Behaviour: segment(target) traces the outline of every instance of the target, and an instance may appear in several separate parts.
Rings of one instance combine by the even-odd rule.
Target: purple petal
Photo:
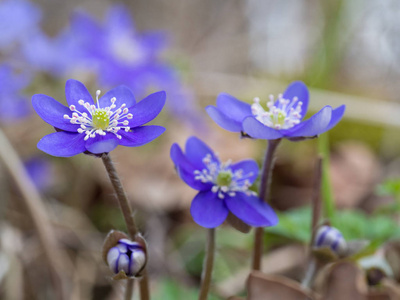
[[[110,249],[107,254],[107,262],[109,266],[113,271],[114,273],[118,273],[118,261],[120,254],[120,252],[118,248],[116,247],[114,247]]]
[[[143,248],[139,243],[123,238],[125,239],[121,239],[117,242],[120,244],[121,244],[125,245],[127,248],[131,249],[135,249],[137,248],[141,249]]]
[[[132,19],[129,13],[129,9],[125,6],[121,4],[117,5],[113,5],[108,11],[106,17],[108,26],[107,26],[110,30],[115,32],[117,33],[120,31],[128,31],[126,30],[133,31],[134,29],[134,25],[132,21]]]
[[[342,118],[344,114],[345,110],[345,105],[343,105],[337,108],[332,111],[332,116],[329,124],[326,130],[327,131],[334,127]]]
[[[281,138],[283,136],[281,132],[277,130],[264,125],[260,122],[254,117],[247,117],[243,122],[243,126],[244,132],[254,138],[261,139],[272,140]]]
[[[163,91],[157,92],[150,95],[145,98],[132,107],[130,107],[129,112],[133,114],[133,119],[130,120],[129,127],[136,127],[144,124],[154,119],[161,111],[165,103],[166,97],[166,93]]]
[[[317,113],[307,120],[294,127],[293,129],[288,131],[287,136],[292,137],[311,137],[322,133],[326,131],[331,119],[332,113],[332,109],[330,106],[326,106]]]
[[[134,96],[132,92],[128,87],[122,85],[112,89],[103,95],[99,100],[99,106],[102,108],[111,106],[111,100],[114,96],[116,99],[115,106],[116,104],[116,109],[120,108],[122,104],[123,104],[127,105],[124,107],[129,108],[134,105],[135,105],[136,101]]]
[[[206,111],[213,121],[219,125],[221,127],[226,130],[233,132],[238,132],[242,131],[242,123],[231,118],[230,118],[221,112],[217,107],[211,106],[206,106]]]
[[[204,183],[199,180],[195,179],[194,171],[196,170],[183,153],[179,145],[175,143],[171,147],[170,156],[176,167],[177,172],[179,177],[187,184],[191,187],[196,190],[203,191],[211,189],[212,185],[211,183]]]
[[[170,157],[173,162],[175,166],[180,167],[186,168],[190,168],[194,169],[192,164],[188,161],[186,157],[183,153],[181,148],[180,147],[177,143],[175,143],[171,146],[170,153]]]
[[[247,103],[241,101],[230,95],[225,93],[221,93],[217,98],[217,107],[224,115],[228,116],[236,121],[241,122],[247,117],[252,115],[251,109],[251,105]]]
[[[54,99],[46,95],[41,94],[37,94],[32,96],[32,103],[33,107],[37,113],[44,121],[53,126],[60,129],[73,132],[77,132],[79,125],[73,124],[68,119],[64,119],[64,114],[71,116],[72,113],[70,109],[58,102]]]
[[[192,216],[195,222],[201,226],[207,228],[214,228],[222,224],[228,215],[229,212],[223,200],[218,198],[217,194],[210,191],[205,191],[203,192],[199,192],[195,197],[192,202],[190,210]]]
[[[97,134],[94,138],[90,138],[85,142],[85,146],[88,151],[95,154],[107,153],[112,151],[113,150],[117,147],[119,143],[119,140],[114,133],[106,133],[106,135],[104,136]]]
[[[202,141],[196,137],[192,136],[187,141],[185,147],[186,156],[187,158],[196,169],[201,170],[205,167],[203,160],[208,154],[210,154],[213,161],[218,161],[219,163],[219,160],[215,155],[213,151]]]
[[[101,42],[101,38],[99,42],[99,40],[102,36],[104,31],[95,21],[95,20],[86,13],[81,11],[77,11],[72,14],[71,23],[71,27],[75,37],[81,43],[86,47],[90,47],[91,49],[97,47]]]
[[[295,81],[290,84],[287,88],[283,94],[283,98],[291,100],[295,97],[297,97],[299,102],[300,100],[303,104],[302,105],[302,111],[301,113],[303,117],[306,115],[308,108],[309,98],[309,94],[307,86],[302,82],[300,81]]]
[[[85,135],[83,134],[66,132],[60,131],[62,132],[56,132],[45,136],[38,142],[37,147],[41,150],[53,156],[62,157],[68,157],[76,155],[85,151],[86,150],[85,145],[84,139]]]
[[[248,196],[243,193],[235,193],[237,194],[233,197],[226,196],[225,202],[229,210],[236,216],[244,222],[251,226],[259,227],[272,226],[276,225],[278,222],[278,218],[276,214],[271,207],[256,196]]]
[[[118,261],[118,272],[122,270],[126,273],[125,274],[129,275],[129,267],[130,263],[129,258],[127,254],[120,254]]]
[[[150,125],[148,126],[144,126],[132,128],[128,133],[121,129],[118,133],[123,137],[119,142],[119,144],[124,146],[133,147],[141,146],[148,143],[152,141],[161,135],[165,131],[165,127],[154,125]]]
[[[69,79],[66,83],[65,90],[66,97],[68,105],[75,105],[77,109],[78,110],[82,111],[82,106],[77,102],[80,100],[84,100],[84,102],[88,102],[90,104],[94,104],[93,98],[92,97],[83,83],[73,79]]]
[[[259,170],[258,163],[257,165],[256,161],[252,160],[248,159],[250,160],[244,160],[231,165],[231,168],[233,172],[240,170],[242,170],[243,174],[242,172],[244,179],[238,181],[242,181],[247,180],[251,183],[253,183],[257,178]]]

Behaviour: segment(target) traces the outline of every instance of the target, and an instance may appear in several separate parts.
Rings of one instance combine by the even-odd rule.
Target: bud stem
[[[275,140],[269,140],[267,149],[265,155],[261,177],[259,189],[259,197],[266,202],[268,202],[270,197],[270,188],[272,176],[272,170],[274,165],[275,159],[275,152],[281,140],[280,138]],[[261,270],[261,260],[263,249],[263,227],[256,227],[255,232],[253,253],[252,270]]]
[[[302,287],[306,288],[310,288],[317,270],[317,263],[311,252],[313,245],[315,237],[316,229],[320,220],[321,210],[321,194],[322,174],[323,160],[321,156],[319,156],[316,165],[315,169],[313,189],[312,202],[312,208],[311,233],[307,266],[307,269],[304,278],[302,282]]]
[[[113,187],[116,193],[117,197],[127,228],[129,234],[132,240],[136,240],[135,239],[139,233],[134,220],[132,210],[129,203],[125,192],[122,185],[121,181],[115,168],[112,160],[109,154],[105,152],[101,157]],[[149,300],[149,288],[148,283],[147,276],[146,272],[143,272],[143,278],[139,281],[140,289],[140,300]],[[128,280],[127,282],[126,297],[128,297],[128,293],[133,291],[133,283]],[[132,284],[132,289],[128,286]]]
[[[207,231],[207,242],[205,256],[203,266],[203,270],[201,278],[201,284],[199,296],[198,300],[207,300],[211,282],[215,251],[215,228],[209,228]]]

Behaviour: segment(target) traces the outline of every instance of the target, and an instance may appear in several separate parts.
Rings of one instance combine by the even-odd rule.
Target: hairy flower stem
[[[37,234],[44,253],[44,257],[50,270],[51,278],[54,290],[56,295],[56,299],[67,299],[67,294],[66,279],[61,272],[68,274],[67,266],[64,261],[63,252],[59,247],[52,229],[53,227],[50,223],[41,197],[35,186],[32,182],[23,165],[18,155],[1,129],[0,131],[0,157],[22,194],[22,200],[27,212],[30,217],[34,228]]]
[[[268,202],[270,197],[270,188],[272,176],[272,171],[275,161],[274,156],[275,152],[281,140],[280,138],[275,140],[269,140],[263,164],[262,172],[259,190],[259,197],[266,202]],[[252,267],[253,270],[261,270],[261,259],[263,251],[263,228],[258,226],[255,230],[253,254]]]
[[[309,252],[308,256],[307,269],[304,278],[302,282],[302,286],[306,288],[310,287],[313,281],[315,275],[318,268],[317,262],[312,255],[311,250],[313,246],[315,237],[316,229],[320,220],[321,210],[321,194],[322,178],[322,174],[323,160],[321,156],[317,160],[315,169],[313,189],[312,202],[312,214],[311,227],[310,229],[312,234],[311,235],[309,246]]]
[[[331,221],[335,214],[335,207],[332,188],[330,180],[329,169],[330,162],[329,161],[329,156],[330,152],[329,147],[329,136],[327,131],[318,137],[318,144],[319,152],[323,159],[322,162],[322,179],[321,183],[322,199],[323,207],[322,214],[323,212],[323,217]]]
[[[109,154],[103,154],[101,157],[106,169],[113,187],[116,193],[117,197],[127,228],[129,234],[132,240],[136,240],[135,239],[139,233],[134,220],[132,210],[128,201],[126,194],[124,190],[120,179],[117,173],[112,160]],[[148,283],[147,276],[146,272],[143,272],[143,278],[139,281],[140,289],[140,300],[149,300],[149,288]],[[127,294],[129,291],[129,279],[127,283]]]
[[[203,266],[203,270],[201,278],[201,284],[199,296],[198,300],[207,300],[211,282],[215,251],[215,228],[209,228],[207,232],[207,240],[206,251]]]

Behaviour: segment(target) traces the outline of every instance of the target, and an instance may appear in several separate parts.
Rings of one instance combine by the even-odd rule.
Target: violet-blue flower
[[[166,48],[168,36],[166,31],[156,31],[156,30],[141,32],[137,30],[127,7],[120,4],[109,7],[103,22],[99,22],[89,14],[83,11],[78,11],[73,14],[71,20],[71,28],[69,35],[73,43],[69,45],[68,34],[64,37],[70,50],[59,59],[64,61],[66,57],[73,56],[74,63],[66,64],[74,67],[74,71],[82,69],[95,73],[101,86],[123,84],[129,86],[136,95],[144,95],[150,89],[161,89],[166,91],[169,96],[168,108],[173,115],[199,128],[199,124],[204,128],[204,121],[199,113],[195,104],[196,100],[190,92],[183,85],[178,72],[173,65],[167,62],[162,55],[162,51]]]
[[[109,84],[117,85],[120,84],[125,84],[131,87],[135,93],[143,94],[149,86],[153,85],[165,77],[169,78],[173,69],[161,61],[159,56],[166,43],[165,35],[159,32],[140,33],[136,31],[134,24],[127,8],[122,5],[113,5],[108,9],[104,23],[97,22],[92,16],[82,11],[74,13],[71,19],[71,33],[75,39],[76,44],[80,51],[77,63],[90,70],[96,72],[102,85]]]
[[[124,86],[117,87],[107,92],[99,99],[100,91],[96,91],[96,104],[84,85],[79,81],[70,79],[66,83],[65,89],[68,108],[47,95],[37,94],[32,97],[32,104],[39,116],[45,121],[56,128],[57,132],[49,134],[41,139],[38,144],[39,149],[53,156],[68,157],[84,152],[98,154],[110,152],[119,145],[131,147],[141,146],[155,139],[165,131],[164,127],[154,125],[142,126],[157,116],[164,106],[166,97],[165,92],[156,92],[137,103],[131,90]]]
[[[193,200],[190,208],[191,214],[195,222],[200,225],[207,228],[214,228],[222,224],[230,212],[245,223],[251,226],[261,227],[268,226],[273,226],[277,224],[278,219],[275,213],[269,205],[256,196],[255,192],[248,189],[258,177],[258,164],[253,160],[244,160],[233,164],[231,161],[221,162],[219,158],[206,144],[196,137],[191,137],[186,141],[185,154],[177,144],[172,145],[170,153],[171,158],[181,179],[192,188],[199,191]]]
[[[333,128],[341,119],[345,110],[345,104],[333,110],[331,106],[325,106],[317,113],[307,120],[302,121],[308,109],[309,93],[305,84],[299,81],[290,84],[287,88],[285,92],[276,99],[272,95],[266,105],[266,110],[262,105],[262,103],[259,98],[255,98],[252,105],[238,100],[232,96],[225,94],[220,94],[217,99],[217,106],[208,106],[206,109],[210,117],[220,126],[227,130],[235,132],[243,132],[254,138],[271,140],[283,138],[287,138],[293,140],[309,137],[314,137]]]

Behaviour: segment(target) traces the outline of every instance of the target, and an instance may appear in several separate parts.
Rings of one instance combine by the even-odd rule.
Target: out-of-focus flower
[[[51,186],[53,177],[52,166],[49,161],[42,157],[34,156],[24,161],[24,166],[30,177],[32,181],[38,189],[42,191],[47,189]]]
[[[80,54],[80,50],[70,33],[65,31],[53,38],[51,38],[39,30],[25,38],[21,44],[21,54],[25,62],[29,65],[29,70],[46,72],[55,76],[62,76],[72,72],[77,58]]]
[[[314,246],[313,244],[314,249],[329,248],[334,253],[340,257],[346,253],[347,249],[347,244],[341,232],[337,229],[331,226],[324,225],[320,227],[316,233],[314,241]]]
[[[172,145],[170,154],[180,178],[191,187],[199,191],[193,200],[191,206],[191,213],[195,222],[204,227],[209,228],[213,228],[222,224],[230,212],[247,224],[251,226],[263,227],[276,225],[278,221],[276,214],[269,205],[257,197],[255,193],[248,189],[256,179],[258,175],[258,167],[256,162],[252,160],[245,160],[232,164],[230,161],[222,163],[216,154],[204,143],[196,137],[192,137],[187,140],[184,154],[181,149],[176,143]]]
[[[208,106],[206,109],[210,117],[220,126],[227,130],[235,132],[244,132],[254,138],[271,140],[283,138],[287,138],[293,140],[309,137],[313,137],[329,130],[337,124],[343,116],[345,109],[344,105],[334,109],[330,106],[326,106],[306,121],[301,121],[307,112],[309,97],[308,89],[305,84],[297,81],[290,84],[284,93],[275,100],[271,95],[266,111],[260,103],[260,99],[255,97],[253,105],[242,102],[227,94],[220,94],[217,99],[217,106]]]
[[[41,12],[38,6],[28,1],[20,0],[8,0],[0,2],[0,49],[4,51],[12,48],[14,44],[21,41],[21,40],[37,30],[38,24],[41,18]]]
[[[164,127],[154,125],[142,126],[156,117],[164,106],[166,97],[165,92],[154,93],[137,103],[131,90],[124,86],[120,86],[109,91],[99,99],[100,91],[96,91],[96,105],[87,89],[81,82],[71,79],[66,82],[66,97],[69,107],[63,105],[47,95],[37,94],[32,97],[32,104],[39,116],[45,121],[56,128],[57,132],[49,134],[41,139],[38,144],[38,148],[47,153],[54,156],[67,157],[86,152],[97,154],[110,152],[119,145],[131,147],[141,146],[155,139],[165,131]]]
[[[130,277],[135,276],[142,270],[145,265],[146,261],[146,254],[143,248],[139,243],[131,241],[127,239],[120,239],[117,244],[108,251],[107,256],[107,261],[108,265],[112,271],[116,274],[123,272]]]
[[[183,86],[177,70],[171,64],[167,63],[161,55],[167,44],[167,34],[161,31],[141,32],[137,31],[127,8],[122,5],[115,5],[110,7],[103,23],[98,22],[88,14],[81,11],[74,14],[71,19],[71,30],[69,34],[75,45],[69,44],[69,38],[65,37],[69,46],[69,54],[75,58],[69,65],[75,73],[81,69],[92,72],[97,75],[100,85],[105,86],[124,84],[131,88],[135,95],[145,95],[149,90],[158,89],[165,90],[169,96],[168,108],[173,115],[187,122],[195,125],[197,129],[204,123],[195,106],[195,98],[188,89]]]
[[[80,61],[84,63],[85,67],[93,70],[99,76],[100,84],[105,85],[111,85],[126,84],[131,87],[135,93],[143,94],[151,85],[158,85],[157,83],[165,79],[169,79],[173,71],[171,67],[161,61],[159,56],[161,51],[165,45],[165,35],[159,32],[153,32],[145,34],[139,34],[136,30],[127,8],[122,5],[115,5],[109,8],[104,24],[100,24],[89,15],[83,12],[76,12],[73,16],[71,22],[71,32],[75,39],[77,46],[81,50],[80,57]]]
[[[5,64],[1,64],[0,67],[0,122],[4,123],[15,120],[25,117],[30,113],[30,109],[28,99],[21,94],[21,90],[25,88],[30,82],[30,77],[25,73],[16,74],[10,66]]]

